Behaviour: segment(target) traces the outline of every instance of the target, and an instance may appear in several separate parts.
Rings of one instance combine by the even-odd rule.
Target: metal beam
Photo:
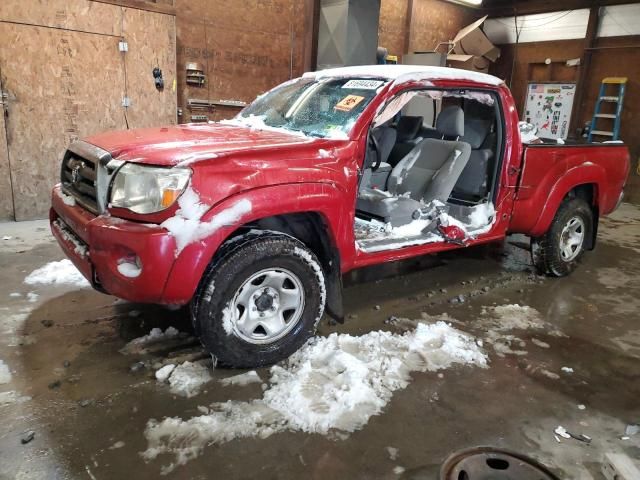
[[[519,0],[515,1],[511,0],[497,0],[489,1],[485,0],[486,5],[480,11],[484,14],[493,17],[513,16],[515,11],[519,15],[535,14],[553,12],[567,10],[573,10],[605,6],[637,3],[638,0],[525,0],[527,1]]]

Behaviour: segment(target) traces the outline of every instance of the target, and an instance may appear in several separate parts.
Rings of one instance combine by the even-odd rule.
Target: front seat
[[[462,172],[453,190],[452,196],[457,199],[476,201],[485,197],[488,191],[489,164],[494,155],[493,149],[484,147],[487,143],[491,144],[493,142],[488,141],[494,120],[488,115],[484,116],[470,117],[465,118],[465,134],[462,140],[470,144],[472,149],[470,158],[465,168]],[[488,112],[493,115],[492,111]]]
[[[447,201],[461,173],[466,166],[472,149],[468,143],[457,141],[464,133],[464,111],[458,106],[451,106],[442,110],[436,121],[436,129],[443,139],[424,139],[401,160],[392,171],[388,180],[388,191],[397,195],[407,194],[413,199],[427,203],[437,200],[443,203]],[[444,140],[448,138],[457,140]]]
[[[397,132],[394,128],[387,126],[380,126],[371,131],[371,137],[375,137],[375,144],[373,139],[369,140],[362,177],[360,184],[360,190],[371,188],[376,188],[383,189],[385,185],[392,168],[387,162],[389,156],[396,141]],[[380,162],[378,167],[375,172],[371,169],[375,163]]]
[[[386,192],[367,192],[358,198],[357,209],[373,217],[379,217],[395,226],[411,222],[413,212],[435,201],[446,203],[456,182],[469,159],[471,148],[468,143],[457,141],[464,133],[464,112],[459,106],[451,106],[442,110],[437,119],[436,128],[443,139],[425,139],[418,143],[394,168],[389,176]],[[445,138],[454,138],[457,140],[445,140]]]

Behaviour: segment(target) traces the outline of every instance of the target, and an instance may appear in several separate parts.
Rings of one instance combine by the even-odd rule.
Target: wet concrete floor
[[[624,437],[625,425],[640,422],[640,208],[625,204],[611,217],[603,221],[598,249],[587,254],[577,272],[565,279],[548,279],[534,275],[526,252],[518,246],[524,240],[513,237],[504,245],[482,247],[351,274],[345,294],[348,317],[346,325],[331,325],[323,319],[320,334],[336,332],[360,335],[376,329],[398,330],[398,323],[389,317],[418,318],[446,313],[456,328],[483,339],[482,307],[516,304],[535,308],[550,327],[546,330],[515,330],[503,350],[484,342],[490,361],[489,368],[453,367],[441,373],[416,373],[408,387],[395,393],[385,410],[357,432],[324,436],[297,432],[278,433],[265,439],[247,438],[205,448],[202,454],[165,477],[184,479],[228,478],[301,479],[436,479],[439,464],[454,451],[480,445],[503,447],[532,456],[549,466],[560,478],[601,479],[601,460],[605,452],[619,452],[640,461],[640,434]],[[151,355],[124,355],[118,351],[131,339],[148,333],[153,326],[190,331],[185,313],[123,302],[91,290],[68,286],[36,287],[23,284],[26,275],[43,264],[64,258],[49,236],[46,223],[0,224],[1,235],[13,237],[0,243],[0,357],[11,369],[11,380],[0,388],[0,479],[81,479],[158,478],[167,458],[146,462],[139,454],[147,448],[144,430],[149,419],[176,416],[187,419],[199,415],[198,406],[229,400],[248,400],[261,397],[260,384],[224,388],[212,381],[202,393],[189,399],[175,396],[155,380],[153,368],[130,369],[137,361],[157,362],[175,353],[158,351]],[[557,425],[592,438],[591,444],[553,436]],[[217,368],[213,375],[217,379],[240,373]],[[183,352],[197,355],[197,345],[185,345]],[[20,442],[30,430],[36,434],[28,444]],[[267,369],[257,371],[263,379],[268,377]],[[397,455],[390,455],[387,447],[397,448]],[[464,302],[451,303],[460,294]]]

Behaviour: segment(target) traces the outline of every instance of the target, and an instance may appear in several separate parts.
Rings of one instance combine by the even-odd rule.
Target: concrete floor
[[[513,353],[498,353],[497,346],[484,342],[490,361],[489,369],[454,367],[442,373],[416,373],[407,388],[397,391],[381,415],[375,416],[362,429],[348,435],[319,435],[296,432],[280,433],[264,439],[250,438],[207,447],[198,457],[173,471],[167,478],[314,478],[355,479],[436,478],[437,467],[451,452],[471,446],[486,445],[504,447],[533,456],[552,468],[562,478],[601,479],[600,464],[604,452],[619,452],[640,460],[640,433],[622,440],[626,424],[640,423],[640,298],[640,209],[626,204],[602,223],[599,246],[570,278],[548,279],[532,275],[527,253],[513,245],[485,247],[385,268],[358,272],[350,277],[346,291],[346,309],[350,317],[345,325],[321,324],[322,335],[334,331],[358,335],[377,329],[398,330],[398,324],[384,322],[391,316],[415,319],[447,312],[455,327],[483,339],[482,307],[517,303],[538,309],[549,328],[513,331]],[[0,479],[157,478],[165,458],[146,463],[139,454],[148,447],[143,433],[148,420],[172,416],[189,418],[199,414],[197,407],[214,402],[260,398],[260,384],[223,388],[212,382],[204,392],[190,399],[175,396],[153,379],[153,370],[131,371],[130,366],[140,360],[160,361],[167,352],[140,356],[119,353],[126,341],[147,333],[154,326],[189,329],[185,314],[150,306],[129,304],[87,289],[63,287],[31,287],[22,283],[28,272],[63,256],[42,222],[0,224],[1,235],[13,238],[0,241],[0,358],[11,367],[12,381],[0,386],[0,392],[13,392],[0,407]],[[556,441],[553,431],[558,425],[593,438],[590,445],[572,439]],[[239,373],[217,368],[215,379]],[[31,429],[35,438],[23,446],[21,439]],[[458,293],[466,295],[464,303],[449,303]],[[398,448],[397,458],[392,459],[386,447]],[[468,294],[484,287],[489,290],[473,296]],[[262,378],[268,378],[267,370],[258,370]],[[129,316],[131,310],[142,312],[138,317]],[[381,275],[392,277],[372,282]]]

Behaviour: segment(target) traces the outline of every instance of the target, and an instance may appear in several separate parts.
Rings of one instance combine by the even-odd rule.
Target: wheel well
[[[277,232],[289,235],[301,241],[317,256],[325,272],[327,295],[326,309],[328,314],[342,323],[344,317],[342,302],[342,281],[339,251],[323,217],[318,212],[301,212],[267,217],[248,223],[240,227],[229,236],[227,241],[235,237],[243,234],[253,229]]]
[[[593,226],[591,234],[587,238],[586,248],[592,251],[595,247],[599,222],[598,193],[596,184],[590,183],[592,184],[584,184],[576,186],[569,192],[565,198],[578,198],[582,199],[588,203],[592,210]]]

